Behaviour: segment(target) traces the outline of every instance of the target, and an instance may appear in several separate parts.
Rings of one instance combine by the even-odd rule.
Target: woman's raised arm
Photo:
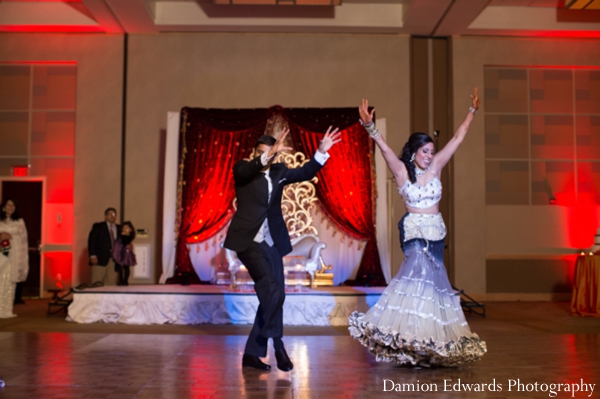
[[[449,141],[444,148],[436,153],[432,162],[432,168],[439,174],[443,168],[447,164],[462,142],[479,107],[478,87],[475,87],[472,96],[471,94],[472,104],[465,119],[456,131],[453,137]]]
[[[373,121],[373,116],[376,109],[368,110],[368,100],[364,99],[363,98],[359,107],[360,121],[368,132],[379,148],[386,162],[388,167],[396,180],[396,185],[401,186],[407,177],[407,171],[404,163],[400,160],[396,154],[387,144],[385,140],[377,129]]]

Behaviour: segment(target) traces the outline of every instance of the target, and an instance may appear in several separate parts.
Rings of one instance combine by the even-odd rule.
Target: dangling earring
[[[411,155],[410,162],[414,162],[415,158],[415,153],[414,153]]]

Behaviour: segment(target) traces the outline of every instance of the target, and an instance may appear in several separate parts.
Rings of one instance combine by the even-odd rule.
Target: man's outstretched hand
[[[324,154],[334,145],[341,141],[341,133],[338,128],[332,130],[332,126],[330,126],[324,136],[320,143],[318,151]]]
[[[291,147],[285,146],[285,140],[290,131],[288,128],[283,128],[278,137],[274,145],[272,146],[267,155],[270,158],[275,155],[279,152],[284,151],[289,151],[294,149]]]

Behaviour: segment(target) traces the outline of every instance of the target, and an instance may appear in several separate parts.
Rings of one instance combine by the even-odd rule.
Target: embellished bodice
[[[407,178],[403,186],[399,188],[399,193],[402,197],[406,206],[418,209],[426,209],[436,204],[441,200],[442,194],[442,185],[440,180],[436,176],[423,186],[416,182],[411,184],[410,179]]]

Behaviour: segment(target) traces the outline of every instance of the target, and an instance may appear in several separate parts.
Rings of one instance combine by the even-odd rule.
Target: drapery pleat
[[[316,188],[322,208],[336,226],[354,238],[368,239],[357,277],[357,283],[372,285],[385,284],[376,244],[374,217],[374,185],[373,146],[367,134],[357,121],[356,108],[310,109],[284,109],[278,105],[267,109],[243,109],[239,110],[184,108],[181,112],[181,129],[178,191],[177,244],[175,275],[168,283],[196,283],[201,282],[193,268],[186,244],[204,241],[213,236],[227,224],[233,215],[233,202],[235,193],[232,169],[234,163],[240,159],[249,157],[255,142],[264,133],[269,117],[279,114],[288,122],[296,149],[311,158],[318,147],[319,140],[330,125],[341,128],[343,140],[330,151],[331,156],[326,166],[320,172],[320,181]]]

